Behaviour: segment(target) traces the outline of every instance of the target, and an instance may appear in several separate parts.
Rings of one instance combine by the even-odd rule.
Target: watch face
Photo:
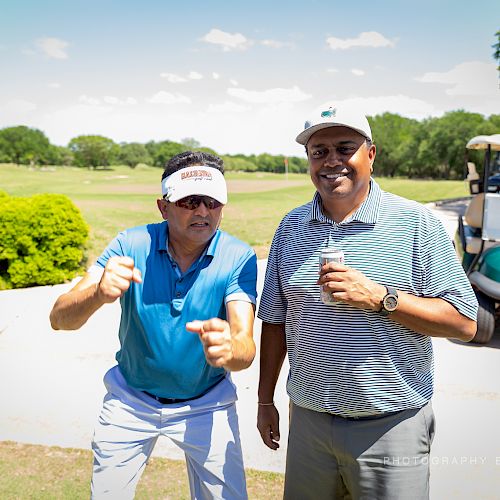
[[[387,311],[391,312],[395,310],[396,309],[398,304],[398,300],[396,296],[392,295],[387,295],[384,300],[384,307]]]

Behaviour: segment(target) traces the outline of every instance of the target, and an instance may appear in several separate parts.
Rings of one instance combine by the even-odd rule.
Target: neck
[[[177,240],[169,235],[168,246],[170,253],[183,272],[187,271],[192,264],[198,259],[208,245],[208,242],[200,245],[192,245],[181,240]]]
[[[368,196],[370,189],[369,185],[367,189],[357,200],[345,199],[340,198],[332,199],[325,199],[321,198],[322,202],[322,213],[337,223],[341,223],[355,213]]]

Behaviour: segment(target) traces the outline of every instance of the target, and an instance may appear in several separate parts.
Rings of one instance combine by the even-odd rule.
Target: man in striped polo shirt
[[[314,114],[296,140],[306,146],[311,176],[316,192],[312,201],[291,211],[280,223],[272,242],[258,317],[262,319],[258,428],[265,444],[273,450],[279,447],[279,415],[273,403],[274,389],[287,351],[290,364],[287,386],[291,407],[285,486],[285,499],[361,498],[392,499],[429,498],[429,453],[434,431],[434,418],[430,402],[433,391],[433,358],[431,337],[450,337],[469,342],[476,332],[477,302],[442,224],[424,206],[383,191],[371,177],[376,152],[367,118],[356,109],[340,105],[326,105]],[[322,248],[341,248],[345,257],[345,263],[329,263],[319,268],[319,256]],[[324,304],[320,298],[320,287],[332,296],[333,304]]]

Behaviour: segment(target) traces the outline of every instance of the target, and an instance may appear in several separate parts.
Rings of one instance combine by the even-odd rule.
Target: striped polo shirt
[[[286,339],[290,368],[287,384],[288,394],[295,404],[315,411],[332,413],[347,417],[373,415],[423,406],[431,398],[433,391],[433,355],[431,338],[415,332],[376,312],[357,308],[344,303],[323,304],[320,299],[320,289],[317,284],[320,252],[322,248],[333,247],[343,249],[345,264],[358,270],[374,281],[417,296],[440,298],[450,302],[463,316],[476,320],[477,301],[442,223],[425,206],[386,192],[372,179],[369,194],[357,211],[345,221],[338,224],[323,214],[320,195],[316,193],[312,201],[291,211],[280,223],[272,242],[258,315],[263,321],[274,324],[285,323]]]

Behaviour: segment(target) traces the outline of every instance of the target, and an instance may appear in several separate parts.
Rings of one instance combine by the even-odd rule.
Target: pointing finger
[[[186,323],[186,330],[187,330],[194,333],[200,334],[204,333],[203,323],[204,322],[199,320],[196,320]]]
[[[141,271],[137,268],[134,267],[132,276],[132,280],[137,283],[142,283],[142,276]]]

